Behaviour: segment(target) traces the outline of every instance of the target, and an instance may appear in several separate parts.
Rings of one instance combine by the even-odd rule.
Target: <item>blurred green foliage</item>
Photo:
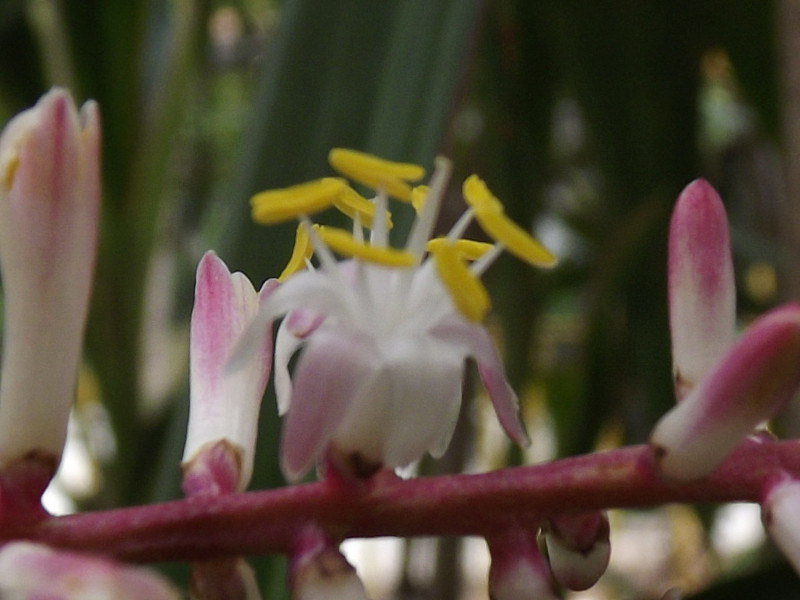
[[[293,227],[259,228],[249,222],[247,198],[259,190],[324,175],[328,148],[344,145],[427,166],[438,152],[455,157],[458,175],[478,171],[503,200],[515,221],[558,243],[562,264],[551,273],[534,272],[507,256],[493,268],[490,279],[510,376],[518,389],[539,385],[553,421],[559,456],[592,450],[610,430],[616,443],[641,442],[672,401],[665,296],[666,227],[672,202],[688,181],[701,175],[735,198],[741,197],[742,175],[733,167],[756,164],[759,150],[780,143],[773,2],[769,0],[613,0],[603,3],[551,0],[385,0],[283,0],[152,0],[141,2],[118,0],[7,0],[0,5],[0,113],[6,117],[32,104],[49,85],[67,85],[79,99],[96,97],[103,111],[105,188],[100,255],[87,343],[87,360],[98,379],[116,442],[116,458],[105,463],[102,492],[84,503],[95,508],[177,497],[187,400],[185,377],[179,376],[148,401],[143,390],[151,348],[144,332],[152,321],[185,338],[196,260],[208,246],[258,282],[279,272],[289,255]],[[282,485],[275,458],[280,426],[270,398],[265,402],[254,488]],[[780,239],[766,252],[751,249],[766,241],[757,221],[735,220],[742,206],[731,206],[739,255],[778,256]],[[259,565],[268,599],[284,596],[282,565],[261,559]],[[720,137],[709,134],[708,123],[733,108],[749,116],[741,129],[722,118]],[[768,295],[752,302],[742,290],[744,305],[760,311],[779,298]],[[728,93],[704,111],[701,98],[710,91]],[[771,570],[753,574],[767,596]],[[769,205],[774,199],[749,195],[749,203]],[[161,299],[162,312],[155,314],[149,293]],[[170,359],[182,373],[186,357]],[[167,279],[156,276],[166,264]]]

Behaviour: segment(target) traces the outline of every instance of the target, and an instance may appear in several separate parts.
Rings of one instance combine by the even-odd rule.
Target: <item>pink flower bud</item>
[[[540,553],[536,539],[536,533],[515,529],[487,539],[492,561],[489,576],[489,592],[492,600],[526,600],[530,598],[545,600],[556,600],[559,596],[556,591],[552,575],[546,560]]]
[[[579,591],[587,589],[596,583],[606,570],[610,559],[609,523],[607,516],[603,511],[573,515],[560,515],[549,520],[544,532],[550,567],[557,581],[567,589]]]
[[[669,244],[668,279],[670,323],[676,396],[680,401],[733,343],[735,331],[735,283],[726,213],[720,197],[707,181],[698,179],[688,185],[681,194],[674,208],[670,227]]]
[[[256,440],[259,409],[269,375],[272,351],[271,327],[240,367],[234,370],[227,368],[231,350],[255,316],[260,304],[278,283],[274,280],[266,282],[258,294],[243,273],[230,273],[225,263],[212,252],[207,252],[198,265],[194,306],[191,323],[190,362],[190,413],[183,461],[186,475],[205,472],[209,482],[235,481],[235,489],[222,489],[227,492],[245,489],[251,477]],[[218,455],[229,451],[240,455],[226,458]],[[195,481],[190,485],[191,493],[200,493]],[[212,454],[204,459],[199,458],[206,451]],[[218,444],[221,440],[226,442],[221,448]],[[203,463],[192,467],[197,460]],[[213,473],[215,469],[225,471]]]
[[[156,574],[139,567],[129,567],[104,558],[72,552],[54,550],[43,545],[26,542],[11,542],[0,548],[0,597],[5,598],[63,600],[83,600],[89,598],[112,598],[116,600],[178,600],[181,596],[168,582]]]
[[[2,377],[0,384],[0,467],[32,452],[59,458],[65,441],[68,414],[72,405],[95,260],[100,192],[100,118],[96,103],[87,101],[79,113],[67,91],[55,88],[41,98],[34,107],[14,117],[0,135],[0,269],[2,273],[4,297],[4,327]]]
[[[794,480],[787,477],[776,483],[768,490],[762,503],[762,519],[770,536],[796,570],[800,575],[800,520],[798,516],[800,512],[800,481]]]
[[[661,419],[650,437],[657,469],[666,477],[679,480],[690,480],[704,477],[711,473],[721,461],[761,423],[773,415],[796,391],[800,382],[800,304],[788,304],[773,310],[757,320],[682,402]]]

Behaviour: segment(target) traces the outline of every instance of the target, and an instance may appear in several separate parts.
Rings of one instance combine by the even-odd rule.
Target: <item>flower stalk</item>
[[[766,486],[781,474],[800,479],[800,441],[774,442],[747,441],[738,447],[709,477],[699,482],[667,483],[657,476],[648,446],[634,446],[606,452],[569,458],[534,466],[509,468],[483,474],[458,475],[402,480],[383,470],[363,485],[346,487],[324,481],[274,490],[185,499],[152,505],[49,518],[35,524],[10,525],[0,530],[0,541],[23,538],[44,542],[51,546],[99,552],[132,562],[196,560],[245,554],[291,553],[298,535],[312,523],[324,531],[335,532],[338,538],[390,536],[405,537],[424,535],[465,535],[488,536],[513,524],[537,527],[545,518],[565,512],[585,512],[607,508],[646,507],[676,502],[759,502]],[[463,519],[466,510],[476,518]]]

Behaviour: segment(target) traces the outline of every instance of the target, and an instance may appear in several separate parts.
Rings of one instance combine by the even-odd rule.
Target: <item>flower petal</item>
[[[285,419],[282,434],[281,463],[282,469],[288,480],[295,481],[303,475],[323,451],[352,406],[359,403],[364,391],[370,388],[376,373],[375,352],[370,339],[364,336],[348,335],[323,329],[316,330],[303,352],[296,369],[290,409]]]
[[[356,319],[350,289],[340,287],[328,274],[321,271],[304,271],[296,274],[283,283],[271,294],[269,302],[263,304],[259,309],[258,313],[234,347],[226,369],[234,371],[241,368],[256,349],[259,343],[269,331],[273,320],[297,309],[303,309],[325,315],[332,314],[341,319]]]
[[[364,457],[390,468],[406,466],[431,449],[441,452],[446,448],[455,425],[462,396],[463,357],[449,346],[432,338],[424,339],[397,337],[380,347],[379,370],[374,376],[374,385],[368,394],[363,395],[360,403],[351,409],[335,435],[336,446],[344,451],[358,453]]]
[[[474,358],[477,363],[480,376],[489,396],[500,423],[511,439],[522,446],[530,445],[530,440],[520,417],[519,404],[517,396],[506,377],[502,363],[494,344],[488,332],[484,327],[467,323],[461,319],[451,318],[444,320],[433,328],[431,333],[440,339],[464,349],[464,355]]]
[[[294,336],[288,328],[282,323],[277,332],[275,342],[273,381],[276,397],[278,412],[280,416],[285,415],[291,405],[292,382],[289,370],[289,362],[299,347],[306,343],[304,339]]]

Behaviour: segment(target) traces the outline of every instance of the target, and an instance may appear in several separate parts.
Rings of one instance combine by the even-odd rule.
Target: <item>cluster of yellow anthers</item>
[[[413,205],[419,220],[429,221],[423,229],[432,229],[444,187],[434,191],[426,185],[411,186],[425,176],[425,168],[414,164],[393,162],[353,150],[337,148],[329,152],[329,163],[337,171],[354,182],[376,190],[377,196],[370,201],[351,188],[343,177],[327,177],[286,188],[261,192],[251,199],[253,220],[262,224],[272,224],[296,218],[300,220],[293,253],[279,279],[283,280],[306,267],[315,251],[322,258],[323,245],[339,255],[393,268],[410,268],[420,264],[422,256],[410,238],[403,250],[388,246],[386,231],[393,225],[387,207],[387,196]],[[550,252],[507,217],[501,203],[477,175],[472,175],[463,182],[463,195],[469,207],[447,236],[428,240],[423,249],[433,256],[438,275],[461,314],[471,322],[481,321],[490,307],[489,297],[479,277],[504,249],[534,266],[549,267],[555,265],[555,258]],[[353,233],[342,229],[312,224],[308,216],[333,206],[354,220]],[[496,243],[492,244],[460,238],[473,217]],[[437,171],[449,171],[449,162],[438,158]],[[365,241],[362,226],[373,230],[369,243]],[[432,202],[436,203],[425,212],[422,207]]]

